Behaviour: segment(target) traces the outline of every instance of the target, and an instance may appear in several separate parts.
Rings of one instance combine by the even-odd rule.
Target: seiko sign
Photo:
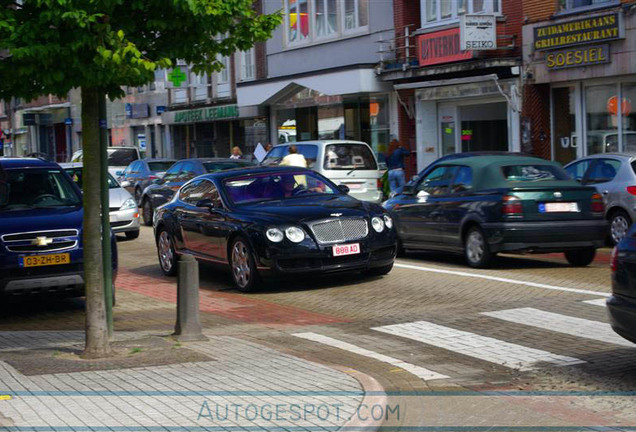
[[[496,25],[496,19],[494,15],[462,15],[460,21],[460,49],[464,51],[469,50],[493,50],[497,49]]]

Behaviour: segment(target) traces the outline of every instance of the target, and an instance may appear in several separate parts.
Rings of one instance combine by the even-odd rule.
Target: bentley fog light
[[[291,241],[295,243],[299,243],[303,241],[305,237],[305,234],[303,230],[297,227],[288,227],[285,231],[287,238]]]
[[[383,231],[384,229],[384,222],[381,218],[376,216],[372,218],[371,223],[374,230],[379,233]]]
[[[266,231],[266,235],[269,240],[275,243],[277,243],[281,242],[284,238],[283,232],[280,229],[276,228],[270,228]]]
[[[393,227],[393,223],[392,218],[388,215],[384,215],[383,217],[385,225],[386,225],[387,229],[391,229]]]

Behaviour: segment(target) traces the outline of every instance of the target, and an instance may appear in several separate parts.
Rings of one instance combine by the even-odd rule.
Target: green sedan
[[[570,178],[558,163],[534,157],[499,155],[481,155],[442,160],[432,164],[419,175],[416,181],[405,187],[401,193],[383,204],[393,214],[402,248],[408,250],[437,250],[463,253],[470,267],[488,267],[498,252],[563,252],[569,263],[575,266],[586,266],[593,261],[597,248],[603,246],[606,230],[603,199],[593,187],[582,186]]]

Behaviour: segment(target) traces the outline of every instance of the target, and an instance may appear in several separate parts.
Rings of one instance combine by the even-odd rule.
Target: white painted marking
[[[541,362],[551,363],[560,366],[566,366],[585,362],[581,360],[515,344],[484,336],[447,327],[424,321],[415,322],[371,328],[378,331],[414,340],[476,358],[511,368],[522,370],[530,370],[534,368],[536,363]]]
[[[424,380],[444,379],[449,377],[416,365],[366,349],[357,346],[346,342],[316,333],[308,332],[306,333],[297,333],[292,335],[294,336],[309,340],[367,357],[401,368]]]
[[[606,298],[601,298],[603,299],[599,299],[589,300],[583,301],[583,303],[591,304],[592,305],[606,307]]]
[[[625,346],[634,347],[634,344],[622,338],[613,332],[610,325],[602,322],[573,317],[531,308],[514,309],[490,312],[483,312],[482,314],[488,316],[507,321],[544,329],[578,337]]]
[[[473,273],[461,271],[450,270],[439,268],[426,267],[399,263],[397,262],[393,265],[396,267],[414,270],[431,272],[454,275],[458,276],[476,278],[490,280],[494,281],[528,286],[536,288],[584,294],[607,296],[607,292],[594,291],[565,287],[551,285],[521,280],[512,279]]]

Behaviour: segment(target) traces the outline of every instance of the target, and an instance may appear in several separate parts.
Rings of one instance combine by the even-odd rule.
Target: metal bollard
[[[178,341],[204,341],[209,339],[202,334],[202,329],[199,316],[199,272],[198,263],[192,255],[186,254],[181,256],[178,262],[177,303],[177,318],[174,335]]]

